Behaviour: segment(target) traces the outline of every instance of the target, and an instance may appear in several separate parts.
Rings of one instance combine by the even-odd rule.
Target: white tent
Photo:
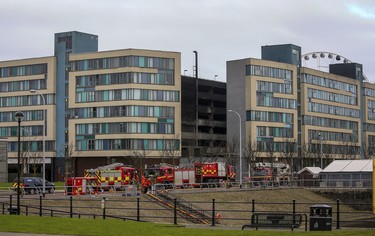
[[[372,177],[373,167],[372,160],[336,160],[326,167],[319,175],[321,183],[321,186],[330,187],[355,188],[372,188]]]

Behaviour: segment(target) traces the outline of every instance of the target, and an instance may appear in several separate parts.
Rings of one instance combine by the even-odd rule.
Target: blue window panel
[[[139,67],[145,67],[145,58],[143,57],[139,57]]]
[[[157,140],[157,149],[159,150],[163,150],[163,146],[164,140]]]
[[[160,109],[162,108],[158,107],[155,107],[154,112],[154,116],[156,117],[160,117]]]
[[[104,91],[104,95],[103,93],[104,97],[104,101],[108,101],[109,99],[109,91]]]
[[[103,140],[103,150],[109,150],[109,140]]]
[[[149,133],[148,124],[146,123],[142,123],[141,126],[141,133],[145,134]]]
[[[88,62],[89,61],[85,60],[83,62],[83,69],[86,70],[88,69]]]

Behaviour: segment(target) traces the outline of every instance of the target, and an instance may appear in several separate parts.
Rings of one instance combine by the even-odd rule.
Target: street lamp
[[[21,147],[20,142],[21,144],[20,138],[21,134],[20,129],[21,131],[21,121],[23,120],[24,116],[25,115],[21,112],[19,111],[15,113],[15,119],[17,120],[18,124],[18,153],[17,172],[17,214],[20,215],[20,174],[21,170],[20,157],[20,151]]]
[[[240,160],[239,159],[240,169],[240,188],[242,188],[242,143],[241,126],[242,122],[241,117],[241,115],[237,112],[233,110],[228,110],[228,112],[232,112],[236,114],[238,116],[239,120],[239,134],[240,138],[239,149],[239,158]]]
[[[323,155],[322,148],[322,144],[323,136],[322,138],[320,131],[318,134],[320,142],[320,151],[321,165],[321,169],[323,169]]]
[[[33,93],[37,93],[42,97],[44,109],[43,107],[43,146],[43,165],[42,169],[43,179],[43,186],[42,193],[44,198],[45,194],[45,108],[44,110],[46,103],[45,105],[45,100],[44,96],[40,91],[33,89],[31,89],[30,92]]]

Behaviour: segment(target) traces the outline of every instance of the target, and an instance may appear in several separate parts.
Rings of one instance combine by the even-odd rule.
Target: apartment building
[[[75,144],[75,151],[72,156],[76,156],[74,166],[77,171],[83,171],[82,168],[93,167],[103,164],[117,162],[133,163],[134,159],[141,155],[142,159],[148,158],[147,164],[160,163],[161,159],[178,158],[180,154],[181,120],[180,90],[181,86],[180,71],[180,53],[148,50],[126,49],[112,51],[78,54],[71,54],[69,58],[70,63],[69,82],[69,106],[71,117],[69,121],[69,143]],[[174,151],[176,156],[169,156]]]
[[[249,58],[231,61],[227,61],[227,109],[239,113],[228,115],[227,123],[227,139],[229,140],[239,136],[239,130],[242,130],[241,140],[243,161],[248,164],[255,162],[281,162],[288,163],[295,171],[307,166],[318,166],[323,168],[333,160],[340,159],[354,159],[363,158],[363,154],[369,152],[364,149],[362,144],[373,147],[373,105],[374,85],[364,82],[362,65],[355,63],[331,64],[328,72],[301,66],[301,48],[293,44],[262,46],[262,59]]]
[[[18,143],[18,124],[15,118],[15,113],[19,111],[23,113],[24,117],[21,123],[21,155],[24,156],[23,162],[28,163],[30,167],[26,172],[41,172],[41,167],[43,156],[47,166],[45,172],[51,174],[51,164],[56,156],[55,142],[56,136],[56,58],[52,56],[50,57],[34,58],[0,62],[0,129],[1,138],[7,138],[8,142],[8,159],[10,179],[16,176],[17,171]],[[43,138],[44,136],[45,150],[43,155]],[[42,131],[45,126],[45,133]],[[37,91],[33,94],[31,91]]]
[[[152,50],[128,49],[98,52],[98,36],[75,31],[55,34],[55,56],[0,62],[0,121],[1,138],[6,138],[8,142],[8,160],[10,172],[17,173],[18,141],[18,124],[13,115],[18,111],[23,112],[24,118],[21,124],[21,158],[25,165],[24,172],[42,172],[42,160],[45,159],[47,179],[61,180],[65,177],[82,175],[84,169],[116,162],[124,162],[130,164],[147,164],[158,163],[162,160],[173,161],[181,155],[181,111],[180,98],[181,90],[180,53]],[[43,122],[45,122],[45,136],[43,130]],[[45,143],[45,152],[43,152],[43,143]]]

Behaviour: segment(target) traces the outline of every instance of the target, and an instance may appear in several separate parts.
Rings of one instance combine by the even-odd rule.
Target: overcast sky
[[[318,51],[329,51],[343,56],[354,62],[363,64],[365,73],[370,81],[375,81],[375,0],[223,0],[52,0],[2,0],[0,7],[0,61],[48,56],[53,55],[54,34],[58,32],[79,31],[99,35],[99,51],[132,48],[174,51],[181,52],[182,65],[181,71],[187,70],[186,75],[193,76],[194,50],[198,51],[199,59],[199,78],[212,79],[217,75],[217,80],[226,81],[226,61],[251,57],[261,58],[261,46],[266,45],[291,43],[302,47],[302,54]],[[316,62],[311,60],[308,65],[314,67]]]

